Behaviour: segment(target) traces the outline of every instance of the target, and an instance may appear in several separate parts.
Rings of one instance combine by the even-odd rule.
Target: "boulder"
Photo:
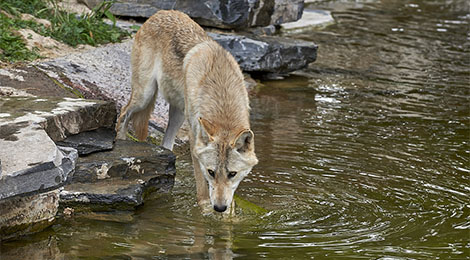
[[[117,140],[112,151],[95,153],[79,158],[74,175],[71,179],[71,183],[60,193],[60,203],[62,207],[71,207],[77,211],[84,210],[105,211],[131,209],[143,203],[145,196],[155,191],[169,191],[173,186],[175,174],[175,157],[172,152],[159,146],[147,143],[141,143],[125,140]]]
[[[272,36],[249,36],[229,34],[223,34],[209,33],[209,35],[233,55],[243,70],[249,72],[267,72],[283,74],[304,68],[310,63],[316,60],[318,46],[311,42]]]
[[[74,171],[76,160],[78,156],[76,150],[72,148],[67,148],[63,147],[60,149],[47,143],[43,145],[49,148],[29,149],[31,152],[24,150],[26,144],[22,142],[16,142],[18,149],[9,149],[10,156],[5,156],[5,152],[0,155],[7,162],[5,166],[6,170],[2,174],[0,181],[0,200],[19,195],[44,192],[50,190],[59,188],[64,185],[67,180],[69,175]],[[44,141],[44,139],[37,139],[33,132],[24,131],[25,134],[29,134],[38,141]],[[20,163],[8,163],[13,160]],[[38,155],[42,152],[45,156]],[[0,142],[0,147],[3,146]]]
[[[114,15],[136,17],[149,17],[159,10],[178,10],[187,14],[200,24],[205,26],[221,28],[241,29],[260,26],[275,25],[300,19],[304,5],[304,0],[208,0],[204,1],[182,0],[166,0],[162,1],[148,0],[122,0],[114,3],[110,10]],[[102,3],[104,0],[82,0],[88,7],[93,8]]]

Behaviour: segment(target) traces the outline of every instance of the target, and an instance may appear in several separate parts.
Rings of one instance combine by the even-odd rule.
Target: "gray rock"
[[[0,155],[2,166],[2,171],[0,177],[0,239],[5,239],[39,231],[48,226],[55,217],[58,207],[58,189],[64,185],[74,171],[78,155],[77,151],[73,148],[56,146],[54,142],[61,140],[68,136],[84,131],[102,127],[113,127],[116,112],[113,103],[107,102],[65,98],[9,97],[5,97],[0,100]]]
[[[50,156],[43,161],[36,161],[28,167],[18,171],[12,172],[8,172],[0,178],[0,201],[3,199],[20,195],[44,192],[52,189],[56,189],[64,185],[67,180],[69,175],[74,171],[76,162],[78,155],[76,150],[72,148],[62,147],[58,148],[54,146],[51,150],[46,150],[30,149],[49,155],[56,155],[54,156]],[[15,159],[20,160],[27,160],[28,158],[20,155]],[[22,152],[22,150],[15,150],[14,155]],[[17,143],[19,148],[23,148],[22,144]],[[23,151],[28,157],[32,154]],[[37,154],[33,154],[33,158],[38,158]],[[30,132],[24,132],[28,134],[35,134]],[[56,151],[52,151],[55,147]],[[51,146],[46,144],[45,146]],[[11,148],[10,152],[13,152]]]
[[[0,200],[0,240],[4,240],[39,231],[52,224],[53,221],[58,209],[59,197],[59,190],[54,190],[45,193],[23,196],[16,196],[4,200]]]
[[[149,0],[125,0],[114,3],[110,10],[114,15],[137,17],[149,17],[159,10],[178,10],[186,13],[200,24],[206,26],[222,28],[236,28],[241,29],[249,27],[275,25],[300,19],[304,4],[304,0],[208,0],[204,1],[182,0],[165,0],[161,1]],[[83,0],[91,9],[104,1],[101,0]]]
[[[113,150],[105,152],[94,153],[84,157],[79,158],[74,176],[71,180],[71,184],[67,185],[60,195],[61,207],[84,208],[100,211],[130,209],[143,203],[144,197],[154,191],[168,191],[173,186],[175,174],[175,157],[172,152],[161,147],[146,143],[140,143],[124,140],[117,140]]]
[[[242,70],[250,72],[267,72],[284,74],[296,70],[304,68],[310,63],[316,60],[318,46],[311,42],[271,36],[247,36],[228,34],[221,34],[209,33],[209,35],[232,54],[240,65]]]
[[[98,129],[84,132],[74,135],[70,136],[65,139],[61,141],[57,142],[58,145],[67,147],[71,147],[77,149],[79,155],[86,155],[94,152],[110,150],[113,148],[115,138],[116,134],[114,129],[104,128],[100,128]]]
[[[60,141],[69,136],[85,131],[96,129],[102,127],[114,128],[117,113],[114,102],[95,100],[87,100],[75,98],[50,98],[28,97],[8,97],[0,99],[0,139],[10,138],[15,139],[15,129],[20,124],[25,125],[36,124],[45,130],[51,139],[55,141]]]

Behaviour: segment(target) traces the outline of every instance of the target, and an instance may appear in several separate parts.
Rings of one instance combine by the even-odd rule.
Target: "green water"
[[[384,0],[380,1],[318,1],[314,7],[332,12],[336,23],[323,30],[306,32],[292,37],[316,42],[320,47],[317,61],[299,75],[284,80],[262,82],[266,85],[252,93],[252,125],[256,138],[256,148],[260,162],[240,186],[237,192],[241,197],[266,209],[268,213],[240,212],[232,219],[221,219],[216,216],[203,216],[196,204],[190,158],[182,151],[178,157],[178,177],[174,190],[148,202],[135,212],[82,216],[61,220],[50,229],[15,242],[4,243],[1,248],[1,259],[261,259],[470,259],[470,3],[466,1],[400,1]]]

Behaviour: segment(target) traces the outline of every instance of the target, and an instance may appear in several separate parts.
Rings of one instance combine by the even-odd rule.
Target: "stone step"
[[[145,195],[155,191],[161,192],[170,190],[173,186],[175,174],[175,157],[172,152],[162,147],[147,143],[140,143],[127,140],[117,140],[113,150],[91,154],[87,156],[80,157],[77,163],[76,170],[70,182],[60,194],[60,203],[62,207],[71,207],[76,211],[84,210],[103,211],[131,209],[143,203]]]
[[[114,104],[109,102],[67,98],[8,97],[7,97],[0,102],[0,158],[1,162],[0,183],[0,200],[19,195],[48,190],[62,186],[67,180],[69,174],[74,170],[77,153],[76,149],[58,148],[53,141],[61,141],[66,137],[84,131],[102,127],[113,127],[116,114]]]

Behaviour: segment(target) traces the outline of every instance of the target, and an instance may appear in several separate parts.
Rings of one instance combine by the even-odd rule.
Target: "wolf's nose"
[[[214,210],[218,212],[224,212],[227,208],[228,207],[224,205],[222,206],[214,205]]]

